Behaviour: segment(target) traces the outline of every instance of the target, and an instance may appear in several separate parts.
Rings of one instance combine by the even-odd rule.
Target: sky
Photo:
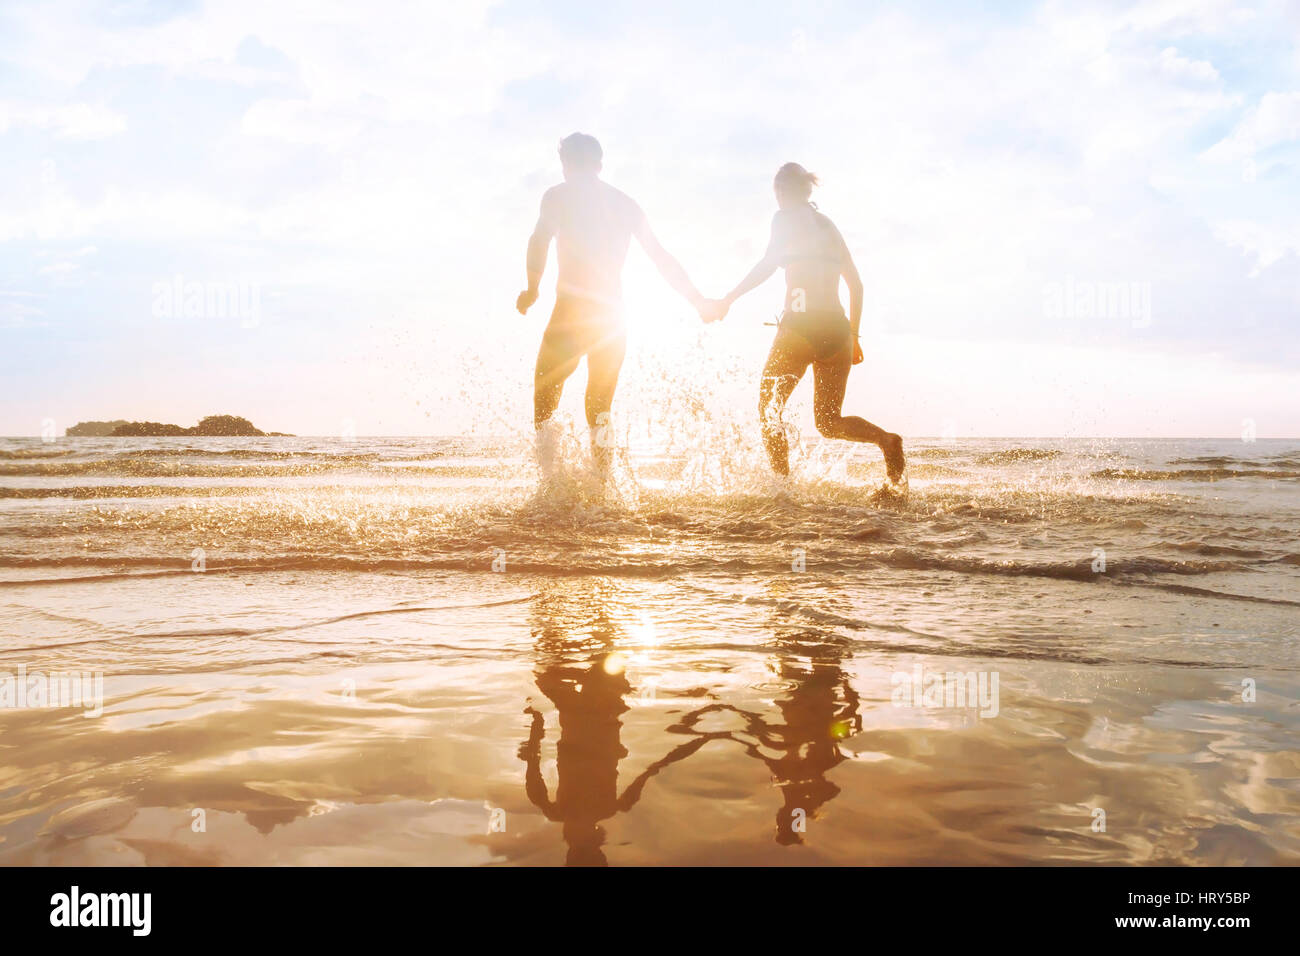
[[[823,178],[814,199],[843,232],[866,283],[865,363],[853,371],[844,408],[908,436],[1236,436],[1249,426],[1258,437],[1300,437],[1300,10],[1295,0],[1153,0],[1133,2],[546,2],[14,2],[2,0],[0,33],[0,435],[35,435],[96,418],[193,423],[206,414],[241,414],[262,428],[308,435],[496,434],[530,426],[532,361],[554,296],[554,261],[534,310],[517,315],[525,248],[543,190],[560,179],[556,142],[575,129],[597,135],[605,149],[604,178],[633,196],[706,296],[724,295],[762,255],[774,207],[770,179],[782,162],[798,161]],[[633,247],[625,276],[630,352],[614,415],[645,416],[655,403],[687,415],[693,395],[749,416],[782,294],[779,276],[738,302],[723,324],[706,328]],[[561,409],[579,415],[581,370]],[[806,383],[791,411],[810,418]]]

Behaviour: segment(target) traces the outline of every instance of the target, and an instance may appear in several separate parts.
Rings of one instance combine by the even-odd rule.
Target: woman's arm
[[[728,307],[743,295],[764,283],[778,269],[778,264],[765,255],[741,281],[724,299]]]
[[[848,285],[849,293],[849,318],[852,331],[855,337],[858,337],[863,307],[864,287],[857,269],[846,247],[845,252],[844,266],[841,273]]]
[[[781,265],[781,248],[784,232],[781,226],[783,220],[779,211],[773,218],[768,245],[763,257],[723,300],[729,308],[737,299],[765,282]]]
[[[863,308],[864,287],[859,273],[844,239],[836,229],[842,256],[841,275],[847,283],[849,291],[849,319],[854,342],[853,364],[858,364],[865,359],[858,339]]]

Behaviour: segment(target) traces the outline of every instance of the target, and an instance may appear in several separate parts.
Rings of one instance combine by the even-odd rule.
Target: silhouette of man
[[[619,762],[629,754],[621,741],[622,715],[630,709],[623,697],[633,690],[621,666],[615,665],[614,648],[626,637],[617,622],[627,611],[610,605],[612,591],[607,581],[597,578],[580,584],[544,590],[533,601],[537,688],[555,704],[560,735],[556,745],[556,786],[554,796],[549,792],[542,769],[542,745],[546,732],[544,715],[530,705],[524,711],[532,717],[528,740],[519,747],[518,757],[526,763],[525,793],[550,821],[561,823],[569,865],[606,865],[603,822],[636,806],[648,782],[666,767],[692,756],[709,742],[729,736],[729,732],[695,732],[693,723],[719,706],[714,704],[687,714],[667,732],[686,734],[691,738],[650,764],[619,793]]]
[[[565,182],[548,189],[542,197],[540,215],[527,249],[527,289],[518,296],[517,309],[522,315],[536,301],[551,239],[555,237],[559,272],[556,303],[537,355],[534,385],[534,423],[538,430],[538,457],[545,471],[554,457],[554,435],[544,428],[558,405],[564,384],[585,355],[587,362],[586,417],[591,433],[593,459],[603,471],[608,462],[608,442],[604,432],[625,353],[625,330],[622,312],[621,275],[631,237],[635,236],[665,279],[705,317],[715,306],[703,298],[677,260],[665,250],[654,235],[641,208],[630,197],[599,179],[603,153],[595,137],[576,132],[560,141],[559,154]]]

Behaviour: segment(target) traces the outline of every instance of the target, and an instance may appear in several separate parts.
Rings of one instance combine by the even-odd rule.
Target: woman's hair
[[[802,165],[792,162],[787,162],[778,170],[774,179],[774,185],[777,191],[806,200],[810,197],[813,186],[818,185],[819,181],[817,176],[805,169]]]

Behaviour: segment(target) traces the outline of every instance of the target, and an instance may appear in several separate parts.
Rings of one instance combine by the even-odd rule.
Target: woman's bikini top
[[[820,261],[839,268],[843,261],[842,244],[830,219],[817,211],[815,206],[809,203],[810,218],[804,218],[807,214],[802,210],[779,210],[774,217],[770,253],[775,253],[774,257],[784,268],[797,261]]]

